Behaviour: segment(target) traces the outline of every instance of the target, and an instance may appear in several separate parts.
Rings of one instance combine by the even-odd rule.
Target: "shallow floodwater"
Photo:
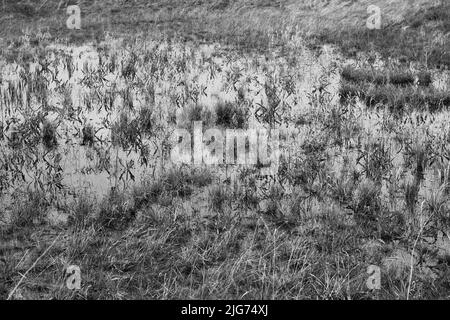
[[[254,116],[255,103],[265,104],[268,100],[263,89],[267,73],[275,78],[283,75],[282,58],[276,58],[268,64],[263,56],[251,56],[223,53],[218,45],[203,45],[195,49],[174,45],[168,49],[167,44],[149,43],[147,49],[159,55],[166,55],[166,65],[154,62],[144,66],[134,66],[135,77],[145,84],[140,87],[132,85],[134,81],[123,76],[124,65],[129,62],[130,56],[127,49],[113,48],[107,54],[99,53],[92,45],[74,48],[54,46],[45,59],[49,70],[42,77],[46,84],[47,105],[54,109],[45,113],[45,120],[57,124],[58,148],[63,175],[62,184],[70,188],[90,188],[97,193],[104,194],[116,183],[116,176],[124,173],[120,170],[132,166],[131,172],[137,179],[159,170],[161,153],[157,149],[160,137],[144,138],[152,161],[144,166],[139,165],[139,153],[134,150],[124,150],[109,145],[104,145],[91,147],[80,145],[82,126],[92,125],[97,139],[111,143],[111,127],[104,124],[117,121],[127,104],[133,105],[127,112],[132,115],[142,108],[149,107],[158,115],[168,131],[176,127],[167,124],[169,113],[173,111],[182,122],[183,108],[193,104],[201,104],[212,111],[218,102],[236,102],[238,94],[237,88],[241,88],[251,105],[249,127],[254,128],[261,126]],[[42,66],[37,62],[29,64],[28,68],[15,64],[6,65],[3,69],[2,100],[10,102],[2,107],[2,119],[14,119],[20,123],[30,116],[29,110],[38,111],[42,102],[35,99],[29,92],[30,84],[25,82],[22,74],[36,75]],[[326,64],[320,65],[305,50],[305,55],[299,59],[298,75],[294,80],[296,93],[289,97],[283,97],[286,103],[295,103],[299,110],[307,105],[306,92],[310,91],[321,71],[332,60],[329,55],[320,58]],[[113,166],[112,170],[99,170],[99,154],[109,155]],[[107,96],[113,90],[118,94],[114,96],[109,111],[97,98]],[[8,92],[9,87],[15,88],[21,96],[15,100]],[[17,126],[13,126],[3,133],[10,136]],[[24,178],[29,184],[33,179],[33,172]],[[151,73],[166,72],[155,79]],[[78,114],[68,116],[68,107]],[[46,151],[42,148],[34,151],[43,155]],[[173,64],[183,64],[178,72]],[[27,172],[29,168],[24,166],[22,171]],[[151,91],[150,96],[146,96],[146,90]],[[128,181],[122,179],[122,183],[126,185]],[[28,152],[25,145],[22,152]],[[3,140],[4,148],[8,144]],[[128,95],[125,101],[124,92]]]
[[[325,104],[338,105],[340,76],[336,66],[343,60],[329,47],[324,47],[319,57],[303,48],[296,57],[279,55],[275,51],[271,57],[238,53],[215,44],[195,47],[187,45],[149,42],[139,48],[124,47],[119,40],[113,40],[101,49],[92,45],[77,47],[52,46],[48,48],[48,53],[38,61],[27,65],[3,64],[1,75],[0,97],[4,138],[1,142],[2,158],[3,196],[17,189],[34,188],[48,190],[55,187],[68,193],[93,192],[101,198],[113,188],[126,188],[145,179],[155,179],[173,165],[168,157],[165,146],[172,131],[187,120],[185,110],[197,104],[214,113],[215,106],[222,102],[242,103],[249,107],[249,128],[268,128],[254,116],[259,107],[270,105],[266,83],[273,84],[279,101],[285,108],[282,115],[294,119],[317,107],[318,99],[313,97],[318,87],[326,87]],[[143,109],[151,111],[151,133],[139,135],[139,146],[122,146],[112,143],[113,125],[119,123],[123,114],[127,114],[128,120],[137,118]],[[367,135],[377,137],[381,131],[380,112],[367,110],[363,105],[358,105],[356,120]],[[33,140],[34,124],[41,126],[43,119],[56,127],[57,148],[48,150],[39,140]],[[307,127],[293,128],[292,123],[282,122],[278,128],[296,130],[296,139],[280,146],[293,151],[297,150],[312,129]],[[432,122],[422,125],[437,133],[449,123],[449,114],[444,112],[437,115]],[[93,146],[83,145],[83,130],[91,126],[95,134]],[[11,147],[16,131],[24,138],[20,146]],[[334,170],[340,170],[343,157],[342,151],[334,160]],[[402,154],[392,154],[395,166],[402,166]],[[438,78],[434,85],[440,87],[447,80]],[[216,172],[227,175],[230,170]],[[399,150],[400,146],[393,146],[391,150]],[[288,65],[293,57],[296,63]],[[130,128],[134,122],[125,122]],[[30,125],[24,129],[23,122]]]

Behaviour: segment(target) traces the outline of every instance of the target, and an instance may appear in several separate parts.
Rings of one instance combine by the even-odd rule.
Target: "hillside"
[[[373,49],[382,52],[384,56],[418,60],[426,54],[431,63],[436,66],[449,66],[450,5],[447,1],[378,0],[374,1],[306,0],[299,1],[293,0],[232,0],[210,1],[188,0],[183,1],[171,0],[156,1],[138,0],[73,1],[63,0],[22,1],[5,0],[0,15],[1,36],[11,39],[21,34],[22,30],[48,30],[54,38],[68,38],[79,41],[104,37],[106,31],[117,35],[144,34],[150,37],[155,31],[196,41],[218,41],[248,48],[265,49],[270,37],[276,37],[281,45],[283,33],[295,30],[301,33],[312,47],[325,43],[337,44],[347,54]],[[64,8],[77,2],[81,8],[83,25],[82,30],[70,33],[65,27],[67,16]],[[369,5],[375,5],[381,8],[383,30],[377,32],[371,32],[364,27],[368,16],[367,9]],[[431,52],[424,52],[428,47]]]

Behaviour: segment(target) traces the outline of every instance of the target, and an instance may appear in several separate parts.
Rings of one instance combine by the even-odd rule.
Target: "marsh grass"
[[[88,124],[82,128],[82,140],[81,145],[84,145],[93,146],[93,145],[95,141],[95,134],[93,126],[89,124]]]
[[[14,211],[12,225],[17,228],[24,228],[30,227],[36,224],[43,222],[43,212],[47,204],[42,199],[42,194],[36,193],[30,193],[25,201],[20,204],[16,207]]]
[[[99,207],[98,217],[97,221],[101,227],[108,229],[115,230],[125,230],[135,217],[136,213],[135,209],[134,204],[129,201],[125,195],[114,190],[112,190],[109,194],[102,202]]]
[[[42,137],[43,145],[48,149],[52,149],[56,148],[58,144],[56,134],[56,130],[54,125],[49,122],[44,122],[42,132]]]
[[[449,109],[450,103],[450,97],[447,92],[439,91],[429,88],[422,89],[411,86],[400,87],[392,85],[379,86],[375,86],[365,83],[353,83],[344,81],[340,89],[340,99],[343,104],[358,99],[362,101],[369,107],[379,108],[380,107],[387,107],[391,112],[401,114],[408,110],[412,111],[414,110],[436,112]]]
[[[134,200],[138,208],[147,205],[161,201],[161,203],[171,203],[174,198],[179,197],[183,198],[188,197],[194,192],[195,188],[201,188],[207,186],[213,182],[213,176],[211,172],[206,169],[199,169],[191,171],[181,168],[170,170],[154,181],[147,180],[140,186],[134,189],[133,194]]]
[[[209,107],[198,104],[191,104],[182,110],[182,112],[177,121],[179,127],[187,129],[191,133],[193,129],[193,123],[196,121],[201,121],[203,126],[208,128],[213,126],[214,122],[214,113]]]
[[[228,190],[228,188],[224,186],[214,186],[209,192],[209,198],[210,204],[213,210],[217,212],[221,212],[224,210],[224,206],[230,203],[232,199],[231,198],[230,190]]]
[[[222,102],[217,105],[215,110],[216,114],[216,124],[223,127],[227,128],[244,129],[247,125],[249,113],[247,109],[244,107],[234,104],[230,102]]]
[[[11,221],[0,225],[0,298],[7,297],[15,286],[22,280],[14,298],[101,299],[365,299],[448,298],[449,269],[448,256],[441,254],[436,246],[427,247],[424,235],[436,242],[449,225],[447,136],[429,124],[444,114],[448,105],[448,93],[434,91],[430,85],[430,67],[446,66],[447,38],[427,40],[419,29],[442,31],[448,30],[445,7],[412,12],[399,24],[390,24],[378,33],[324,24],[315,35],[285,25],[296,21],[283,18],[299,3],[231,0],[209,3],[172,2],[172,14],[164,10],[168,2],[153,3],[134,1],[139,8],[110,1],[111,29],[128,36],[120,45],[129,53],[124,60],[106,52],[97,74],[84,65],[82,84],[97,89],[106,72],[115,72],[127,85],[122,89],[91,92],[82,98],[90,112],[99,106],[112,113],[116,96],[123,102],[123,109],[111,123],[103,122],[112,132],[105,140],[96,135],[99,128],[79,118],[67,87],[61,86],[63,105],[68,109],[57,116],[81,123],[75,140],[109,161],[102,147],[147,153],[146,164],[152,160],[145,143],[166,136],[172,124],[191,131],[193,121],[203,121],[204,127],[246,128],[250,117],[269,128],[285,125],[304,131],[290,142],[276,178],[259,175],[260,162],[256,167],[173,167],[162,164],[160,172],[153,172],[127,190],[118,183],[102,197],[50,189],[58,175],[50,164],[33,178],[50,177],[45,185],[34,184],[10,205],[2,203],[1,213],[10,213]],[[42,8],[33,7],[53,35],[28,35],[8,42],[1,54],[5,61],[26,65],[34,56],[41,66],[36,75],[21,74],[29,86],[28,95],[35,99],[45,112],[25,113],[15,129],[17,136],[7,137],[12,151],[1,165],[2,177],[10,178],[9,172],[21,173],[20,160],[27,164],[40,154],[40,145],[46,147],[46,156],[54,156],[62,143],[56,123],[45,121],[45,113],[54,111],[46,84],[50,76],[44,47],[62,35],[68,43],[82,43],[91,37],[100,39],[106,36],[98,14],[106,5],[99,1],[87,2],[85,27],[79,33],[60,30],[64,15],[56,2],[48,0]],[[212,55],[238,60],[246,52],[262,54],[264,59],[250,61],[268,80],[255,86],[267,99],[250,100],[236,87],[239,74],[232,74],[225,86],[239,97],[237,101],[206,105],[200,103],[195,81],[185,79],[188,72],[220,72],[213,62],[210,69],[190,66],[196,51],[184,51],[181,58],[173,54],[177,45],[196,46],[205,41],[217,41],[229,47]],[[297,87],[294,72],[306,49],[297,42],[298,33],[305,35],[307,46],[334,42],[345,56],[377,51],[385,58],[397,57],[400,63],[382,70],[348,67],[343,69],[339,86],[342,104],[333,100],[332,71],[324,67],[318,80],[301,78],[307,89]],[[426,252],[438,261],[433,270],[415,262],[392,267],[389,263],[398,252],[410,252],[412,247],[421,254]],[[17,18],[17,23],[1,31],[12,31],[24,24],[32,27],[36,19],[28,19],[29,8],[6,1],[8,19]],[[63,270],[72,263],[82,268],[82,289],[70,292],[64,285]],[[6,111],[13,106],[27,109],[20,97],[23,87],[10,85],[2,93]],[[370,263],[382,267],[382,289],[370,291],[365,284]],[[145,30],[145,25],[155,40],[153,48],[139,48],[140,38],[128,37],[137,28]],[[162,79],[177,84],[169,89],[172,100],[161,101],[155,85]],[[69,213],[68,223],[52,224],[44,221],[50,207],[54,212]],[[438,187],[430,187],[430,171],[440,169]],[[394,163],[393,141],[400,144],[401,164]],[[364,121],[365,113],[374,116],[376,124],[368,128]],[[144,107],[136,105],[135,92],[143,93]],[[419,72],[411,72],[408,62],[420,63]],[[282,63],[272,61],[274,51],[285,58]],[[69,75],[76,67],[65,57]],[[355,102],[357,97],[371,108],[359,107]],[[162,143],[156,147],[171,149]],[[291,98],[305,98],[301,103]],[[293,113],[302,107],[302,114]],[[422,139],[411,138],[413,133]]]
[[[342,79],[351,83],[361,83],[368,82],[377,85],[381,85],[392,84],[396,86],[404,86],[413,85],[417,82],[421,86],[428,87],[431,83],[431,73],[424,71],[416,73],[390,69],[386,70],[372,70],[356,69],[347,65],[341,72]]]

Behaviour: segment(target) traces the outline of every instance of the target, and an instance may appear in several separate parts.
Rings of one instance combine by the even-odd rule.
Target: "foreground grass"
[[[408,281],[408,271],[404,270],[398,275],[383,272],[381,292],[373,292],[365,286],[367,264],[380,264],[382,257],[394,248],[376,243],[373,248],[362,250],[366,237],[359,227],[345,225],[345,215],[323,211],[309,221],[305,219],[292,225],[288,229],[280,228],[263,216],[250,216],[245,219],[236,214],[213,215],[206,218],[187,218],[183,214],[175,215],[172,208],[158,208],[142,210],[126,231],[118,233],[112,230],[106,230],[94,223],[79,227],[73,226],[63,230],[45,227],[21,230],[22,242],[17,234],[2,234],[3,251],[2,298],[6,298],[12,288],[21,278],[20,274],[32,268],[13,298],[137,299],[147,298],[156,299],[209,299],[213,298],[230,299],[324,299],[405,298]],[[445,281],[429,282],[422,280],[420,272],[414,276],[412,298],[429,298],[446,297]],[[71,263],[82,267],[82,290],[73,292],[65,288],[64,269]],[[56,239],[55,243],[35,266],[31,265]],[[333,214],[333,222],[328,221]]]
[[[249,184],[213,186],[217,181],[212,172],[205,169],[191,171],[180,169],[168,172],[156,181],[149,181],[126,193],[114,191],[99,201],[86,195],[66,207],[54,208],[33,193],[15,209],[11,223],[0,227],[1,265],[0,298],[25,299],[291,299],[414,299],[449,298],[450,268],[445,260],[438,261],[431,270],[427,265],[431,256],[438,257],[422,239],[415,250],[422,258],[410,265],[412,243],[416,236],[415,218],[408,223],[403,213],[390,211],[381,201],[377,184],[369,180],[363,180],[356,186],[338,179],[327,182],[330,190],[308,197],[301,189],[289,196],[279,189],[273,189],[265,196],[249,202],[248,191],[255,197],[256,191]],[[81,267],[82,289],[71,291],[66,286],[67,276],[63,270],[74,264]],[[381,266],[381,290],[371,290],[366,286],[368,265]],[[428,200],[421,210],[442,210],[447,205],[442,195]],[[296,169],[292,173],[297,180],[303,173]],[[316,171],[309,167],[303,174],[310,175]]]

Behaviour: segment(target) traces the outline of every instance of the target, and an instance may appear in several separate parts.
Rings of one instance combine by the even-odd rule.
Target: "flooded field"
[[[236,104],[246,112],[245,126],[252,128],[274,125],[289,127],[290,122],[308,107],[308,96],[321,77],[336,82],[337,78],[324,73],[333,58],[329,55],[321,56],[322,65],[317,65],[313,56],[305,50],[301,65],[295,70],[285,70],[286,58],[273,56],[270,60],[260,55],[242,57],[239,53],[221,48],[217,45],[206,45],[196,48],[184,45],[153,42],[122,48],[117,40],[100,49],[87,46],[76,48],[55,47],[47,49],[39,59],[22,65],[4,63],[2,69],[2,105],[4,161],[3,189],[54,187],[57,180],[59,189],[69,192],[79,188],[89,188],[100,195],[119,185],[126,188],[130,181],[156,175],[167,166],[170,159],[164,159],[164,147],[169,144],[173,130],[194,120],[189,113],[196,108],[201,112],[213,114],[217,104]],[[257,119],[257,107],[267,105],[269,89],[277,100],[272,123],[260,123]],[[48,141],[41,136],[44,131],[49,134]],[[215,126],[210,122],[203,125]]]
[[[450,75],[445,47],[446,15],[437,7],[424,14],[418,11],[399,14],[389,5],[395,23],[380,31],[352,29],[353,34],[302,30],[301,20],[293,27],[292,9],[307,10],[292,3],[276,8],[290,17],[275,30],[265,29],[264,11],[228,20],[229,42],[213,33],[208,40],[157,33],[149,35],[106,32],[94,41],[72,41],[52,38],[49,33],[28,31],[12,41],[0,41],[0,108],[0,298],[137,299],[371,299],[450,298]],[[429,50],[396,54],[405,50],[395,43],[394,35],[412,47],[411,38],[426,41],[425,32],[418,29],[422,20],[435,31]],[[342,5],[332,1],[323,4],[322,13],[361,11],[356,1]],[[75,291],[65,284],[67,270],[74,267],[82,273],[82,282]],[[142,6],[140,19],[151,19],[154,26],[171,15],[166,11],[153,18]],[[232,3],[198,12],[220,20],[215,14]],[[255,32],[240,30],[249,20],[261,23]],[[371,270],[378,270],[380,277],[377,287],[367,281]],[[236,11],[255,10],[253,3],[238,4]],[[73,31],[68,38],[85,36]],[[138,10],[132,4],[122,10]],[[26,8],[12,6],[10,12]],[[223,31],[211,26],[211,33]]]
[[[2,197],[10,197],[15,192],[42,191],[55,198],[89,191],[101,198],[113,188],[125,189],[144,179],[155,179],[175,165],[169,155],[172,147],[174,130],[180,128],[192,129],[192,121],[202,121],[204,129],[216,127],[224,129],[233,123],[217,123],[216,106],[232,105],[242,111],[242,122],[239,128],[264,128],[281,130],[281,160],[298,156],[303,144],[323,131],[323,126],[343,125],[348,132],[338,132],[344,135],[330,137],[341,140],[326,152],[328,165],[339,174],[343,164],[356,168],[359,155],[371,144],[381,143],[398,172],[404,167],[405,143],[401,136],[406,134],[412,143],[424,143],[427,136],[433,143],[430,148],[444,152],[448,131],[448,112],[432,114],[415,111],[407,115],[400,127],[394,124],[394,116],[383,108],[369,109],[357,99],[350,106],[339,103],[340,73],[339,66],[344,60],[326,45],[318,56],[302,46],[301,40],[292,37],[288,57],[276,48],[270,57],[259,54],[243,54],[216,44],[194,47],[187,44],[153,41],[131,45],[113,39],[96,46],[67,47],[59,45],[47,47],[36,57],[20,64],[2,61],[0,95],[2,103]],[[225,164],[213,169],[225,180],[246,166],[235,164]],[[436,90],[447,90],[448,81],[445,74],[437,74],[432,84]],[[429,179],[434,180],[431,168],[425,168]],[[331,123],[343,119],[346,123]],[[353,141],[358,131],[358,141]]]

